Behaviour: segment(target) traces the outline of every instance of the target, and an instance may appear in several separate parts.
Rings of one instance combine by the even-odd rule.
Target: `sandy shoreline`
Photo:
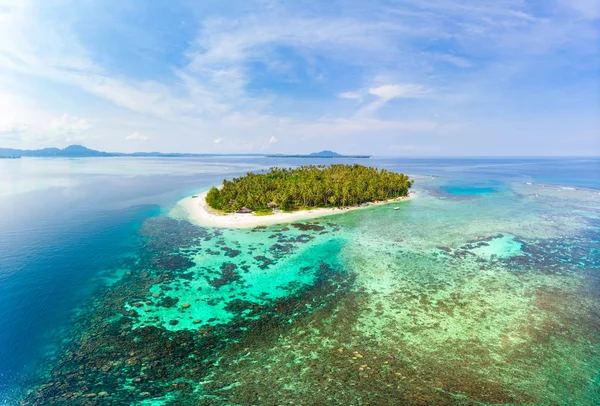
[[[207,205],[205,198],[208,192],[208,190],[193,197],[187,197],[178,202],[169,215],[174,218],[187,220],[193,224],[206,227],[229,228],[248,228],[285,223],[339,214],[350,211],[362,209],[378,205],[382,205],[396,203],[410,199],[414,196],[412,193],[407,197],[382,202],[372,203],[371,205],[362,207],[348,207],[343,209],[333,208],[321,208],[310,210],[304,210],[291,213],[277,213],[265,216],[256,216],[252,214],[240,214],[234,213],[223,215],[216,212]]]

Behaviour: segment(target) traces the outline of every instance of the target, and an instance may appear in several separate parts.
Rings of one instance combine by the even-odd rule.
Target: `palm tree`
[[[222,190],[212,188],[207,197],[207,203],[213,207],[230,212],[245,206],[253,210],[268,209],[271,202],[275,202],[279,208],[286,209],[302,206],[323,206],[357,204],[407,195],[413,183],[407,175],[356,165],[333,164],[329,166],[303,166],[292,169],[274,167],[263,173],[258,174],[250,173],[230,181],[224,180]]]

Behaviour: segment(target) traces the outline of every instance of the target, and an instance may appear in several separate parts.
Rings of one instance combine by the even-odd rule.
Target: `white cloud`
[[[25,98],[10,91],[5,91],[0,87],[0,133],[3,141],[23,139],[36,128],[46,124],[50,120],[50,116],[44,114],[37,109],[34,104],[27,100]]]
[[[144,142],[148,141],[149,137],[146,135],[142,134],[138,132],[134,132],[124,138],[128,141],[140,142]]]
[[[297,126],[294,132],[304,135],[309,135],[313,137],[329,135],[354,134],[367,134],[390,133],[399,134],[405,132],[413,133],[414,132],[426,132],[436,128],[437,123],[430,121],[403,121],[381,120],[363,117],[357,117],[350,119],[342,119],[324,120],[314,123],[306,123]]]
[[[412,84],[404,85],[392,84],[388,84],[373,88],[368,89],[369,94],[377,96],[384,100],[391,100],[395,98],[412,98],[421,97],[427,93],[426,89],[422,85]]]
[[[458,67],[464,68],[468,68],[473,67],[473,63],[466,58],[461,57],[449,54],[433,54],[432,56],[436,59],[441,61],[446,62]]]
[[[28,131],[29,126],[25,123],[11,122],[13,123],[10,123],[0,124],[0,135],[11,134],[9,135],[17,136]]]
[[[270,145],[271,144],[274,144],[278,142],[278,140],[275,136],[271,136],[269,140]]]
[[[367,90],[367,94],[376,97],[376,99],[363,106],[355,113],[355,117],[369,118],[373,116],[376,112],[393,99],[402,98],[420,98],[430,93],[430,89],[418,84],[387,84],[374,87],[372,87]]]
[[[87,120],[76,116],[72,116],[68,114],[64,114],[60,117],[54,118],[48,125],[50,129],[60,134],[70,135],[83,133],[91,128],[91,124]]]
[[[536,19],[535,17],[527,13],[520,11],[518,11],[510,10],[509,13],[518,18],[526,20],[532,21]]]
[[[344,92],[340,94],[339,95],[340,98],[344,99],[355,100],[359,100],[363,98],[359,92],[355,92],[347,91],[349,92]]]
[[[515,101],[512,76],[522,83],[543,68],[548,70],[538,78],[553,77],[569,63],[576,68],[590,65],[598,37],[590,19],[598,17],[598,0],[558,0],[537,10],[521,0],[482,1],[434,0],[425,3],[414,0],[356,3],[330,14],[325,3],[303,8],[295,2],[269,2],[269,7],[249,12],[243,7],[232,7],[227,12],[189,13],[189,24],[194,26],[195,37],[180,38],[188,47],[179,54],[184,64],[174,65],[171,59],[156,59],[159,74],[136,78],[129,70],[119,70],[119,63],[103,66],[99,63],[111,58],[96,58],[94,43],[81,43],[78,28],[69,18],[85,18],[83,2],[62,1],[52,5],[41,0],[0,0],[0,131],[14,139],[50,142],[89,137],[91,132],[105,143],[101,148],[115,149],[125,133],[130,141],[152,138],[158,149],[194,148],[200,145],[215,149],[263,147],[266,139],[271,144],[280,134],[316,131],[320,135],[370,134],[374,137],[388,133],[450,128],[453,122],[470,121],[473,104],[496,96],[499,115],[504,101]],[[310,86],[317,83],[330,96],[281,93],[281,83]],[[431,111],[447,111],[452,120],[430,123]],[[111,24],[122,24],[126,36],[128,25],[116,9],[110,12]],[[422,50],[422,42],[446,44],[436,52]],[[88,100],[94,95],[96,117],[91,117],[87,105],[76,98]],[[22,99],[16,105],[13,98],[3,99],[4,86]],[[68,88],[69,100],[55,97],[57,91]],[[177,128],[172,137],[164,137],[167,128]],[[98,30],[113,29],[99,21]],[[143,49],[146,37],[135,38]],[[555,87],[553,91],[563,96],[569,93]],[[536,79],[527,92],[533,95]],[[151,3],[141,2],[137,6],[152,7]],[[591,98],[584,93],[582,105]],[[119,52],[119,43],[110,47]],[[63,6],[72,7],[64,14]],[[68,110],[72,115],[59,115]]]
[[[7,15],[13,13],[13,14],[24,8],[28,5],[29,1],[27,0],[0,0],[0,14],[5,14]]]

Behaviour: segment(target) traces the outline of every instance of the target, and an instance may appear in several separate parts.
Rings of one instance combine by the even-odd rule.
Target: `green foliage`
[[[255,211],[253,214],[256,216],[266,216],[274,214],[272,213],[274,212],[270,209],[262,209]]]
[[[208,205],[216,209],[222,210],[223,206],[223,202],[220,191],[216,187],[212,187],[209,191],[206,197],[206,201]]]
[[[264,213],[271,210],[268,205],[271,201],[277,204],[277,208],[285,211],[298,209],[300,207],[335,207],[356,205],[366,202],[385,200],[407,195],[413,183],[406,175],[359,165],[334,164],[329,166],[302,166],[298,168],[271,168],[268,172],[259,174],[249,173],[244,177],[235,178],[231,181],[224,180],[221,190],[212,187],[206,198],[207,203],[213,208],[230,212],[246,207],[256,212]]]

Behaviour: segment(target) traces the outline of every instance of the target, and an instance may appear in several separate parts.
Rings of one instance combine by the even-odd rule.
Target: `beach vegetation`
[[[266,216],[274,214],[273,210],[271,209],[262,209],[255,211],[252,213],[256,216]]]
[[[224,179],[221,189],[214,187],[206,195],[206,202],[212,208],[230,213],[246,207],[262,215],[269,213],[275,208],[284,211],[291,211],[310,208],[325,207],[342,207],[355,206],[364,203],[382,201],[407,196],[414,180],[401,173],[359,165],[332,164],[328,166],[321,165],[317,166],[311,165],[294,168],[284,168],[274,167],[263,173],[248,173],[244,176],[229,181]]]

